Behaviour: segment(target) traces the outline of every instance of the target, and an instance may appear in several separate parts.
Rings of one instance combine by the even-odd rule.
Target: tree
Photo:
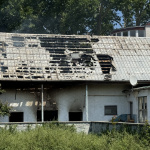
[[[114,0],[114,6],[116,11],[120,11],[122,15],[123,16],[119,16],[121,21],[121,19],[123,19],[123,23],[119,22],[118,22],[122,28],[123,27],[134,26],[134,25],[138,26],[143,25],[150,21],[150,0],[124,0],[126,1],[118,0]]]
[[[0,32],[11,32],[34,33],[39,33],[62,34],[88,34],[105,35],[109,35],[112,30],[113,30],[114,24],[119,23],[121,27],[126,27],[135,25],[139,26],[144,24],[150,20],[150,0],[124,0],[126,1],[118,0],[35,0],[37,1],[29,0],[0,0]],[[122,16],[119,15],[118,12],[121,12]]]
[[[8,103],[2,103],[0,100],[0,116],[9,116],[10,114],[11,107],[10,107]]]
[[[0,100],[0,117],[3,116],[9,116],[10,114],[10,110],[13,108],[10,106],[9,105],[6,101],[6,103],[2,103]],[[0,87],[0,92],[1,94],[4,93],[4,89],[3,91]]]

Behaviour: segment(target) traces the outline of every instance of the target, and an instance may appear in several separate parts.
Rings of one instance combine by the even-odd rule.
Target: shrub
[[[148,149],[149,145],[150,147],[149,141],[149,137],[145,136],[144,140],[142,137],[142,131],[140,134],[136,133],[128,133],[125,129],[125,128],[120,131],[115,130],[115,127],[112,131],[108,131],[100,135],[88,134],[89,135],[82,133],[76,133],[74,128],[73,126],[69,126],[57,123],[47,123],[42,126],[37,126],[36,128],[27,130],[25,131],[16,131],[15,128],[11,127],[11,128],[0,129],[0,149],[15,150],[27,150],[31,149],[32,150],[65,150],[96,150],[100,149],[105,150],[133,150],[131,149],[141,150]],[[146,144],[143,141],[143,140],[147,141]],[[144,133],[145,129],[143,129]]]

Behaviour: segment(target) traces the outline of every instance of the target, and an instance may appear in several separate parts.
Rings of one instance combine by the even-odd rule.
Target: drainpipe
[[[41,116],[42,120],[40,121],[44,122],[44,115],[43,102],[43,84],[41,84],[41,105],[42,103],[41,110]]]
[[[86,113],[86,121],[88,121],[88,85],[86,83],[86,92],[85,103],[86,107],[85,105]]]

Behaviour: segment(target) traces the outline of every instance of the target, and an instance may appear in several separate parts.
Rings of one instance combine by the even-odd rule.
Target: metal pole
[[[86,83],[86,97],[85,102],[86,108],[85,106],[86,110],[86,121],[88,121],[88,85]]]
[[[41,119],[42,117],[41,121],[44,122],[44,114],[43,101],[43,84],[41,84]]]

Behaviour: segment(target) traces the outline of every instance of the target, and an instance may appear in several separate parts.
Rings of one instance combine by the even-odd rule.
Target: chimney
[[[145,27],[145,35],[146,37],[150,37],[150,22],[146,24]]]

